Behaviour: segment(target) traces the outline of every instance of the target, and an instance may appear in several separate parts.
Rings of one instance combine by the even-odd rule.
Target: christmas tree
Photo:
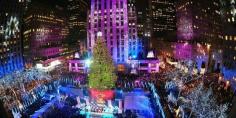
[[[106,45],[104,41],[103,42],[101,38],[98,38],[95,45],[93,49],[93,62],[90,67],[90,71],[88,77],[89,83],[89,87],[92,88],[101,90],[105,90],[109,89],[114,88],[117,77],[115,73],[115,67],[113,63],[112,57],[110,55]]]

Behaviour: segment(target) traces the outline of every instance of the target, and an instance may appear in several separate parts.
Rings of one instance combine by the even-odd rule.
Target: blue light
[[[133,55],[132,58],[134,59],[138,56],[135,55]]]
[[[92,60],[90,59],[86,59],[85,61],[85,65],[86,67],[90,67],[90,66],[92,62]]]
[[[7,62],[7,63],[0,65],[0,78],[6,76],[4,75],[10,74],[15,71],[23,70],[24,69],[23,62],[22,58],[20,57],[15,57],[11,56]]]

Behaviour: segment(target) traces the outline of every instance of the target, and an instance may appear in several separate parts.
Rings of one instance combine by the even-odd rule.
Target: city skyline
[[[61,1],[57,2],[53,0],[47,1],[37,2],[37,0],[30,1],[23,1],[14,5],[16,6],[20,6],[20,17],[14,15],[8,18],[8,23],[17,20],[19,29],[14,30],[20,33],[20,39],[22,44],[19,44],[20,53],[19,60],[21,60],[25,68],[32,67],[39,63],[46,65],[57,59],[61,60],[61,58],[72,58],[76,51],[83,55],[89,55],[93,46],[98,32],[102,32],[104,41],[105,39],[116,64],[123,63],[127,63],[128,59],[140,57],[144,57],[150,49],[160,48],[159,41],[186,41],[190,43],[199,43],[206,46],[210,44],[213,49],[212,52],[222,52],[221,69],[225,68],[232,69],[236,68],[235,65],[236,54],[234,26],[235,11],[232,7],[236,4],[232,1],[228,2],[221,1],[217,2],[216,1],[200,2],[183,0],[170,3],[166,1],[164,2],[158,2],[154,0],[146,1],[134,1],[130,0],[123,3],[127,8],[126,13],[120,18],[128,18],[117,22],[117,18],[113,19],[117,12],[111,12],[115,14],[105,14],[102,21],[98,23],[96,29],[89,27],[95,24],[89,22],[97,16],[91,18],[90,13],[96,13],[91,8],[95,7],[88,7],[89,5],[93,6],[94,1],[82,1],[78,2],[68,1]],[[61,28],[61,34],[58,29],[58,36],[61,36],[61,43],[56,42],[58,46],[61,45],[61,49],[57,48],[61,55],[42,57],[44,58],[33,57],[33,52],[30,52],[30,47],[35,47],[31,42],[35,39],[29,39],[33,36],[27,34],[32,30],[40,30],[46,37],[50,35],[45,34],[47,30],[45,28],[45,32],[39,28],[34,28],[40,26],[34,26],[29,30],[29,20],[27,18],[30,11],[36,4],[43,6],[47,12],[51,12],[57,17],[62,20],[64,26],[60,26],[60,24],[53,25]],[[161,20],[152,20],[155,19],[159,19],[163,16],[162,12],[173,16],[172,20],[164,18],[165,23]],[[109,25],[107,17],[112,18],[112,25],[113,29],[109,30]],[[6,67],[2,68],[1,74],[6,73],[8,69],[13,68],[9,66],[10,68]],[[162,22],[160,26],[160,31],[154,30],[159,22]],[[123,27],[122,22],[125,27],[123,30],[121,29],[117,32],[115,27]],[[173,26],[173,22],[168,21],[175,21],[176,18],[176,30]],[[8,30],[2,26],[2,30],[3,34]],[[46,41],[45,43],[50,47],[50,45],[56,45]],[[164,10],[171,7],[170,12],[164,12]],[[10,36],[7,35],[2,35],[4,39]],[[230,6],[231,5],[232,9],[226,9],[225,7]],[[163,29],[163,24],[166,24],[166,30]],[[78,10],[78,7],[83,7],[82,11]],[[173,3],[175,7],[177,10],[173,11]],[[146,7],[140,8],[141,3]],[[205,13],[215,13],[213,14],[205,15]],[[111,37],[109,31],[112,31],[112,39]],[[160,6],[157,10],[154,6]],[[158,34],[160,33],[166,36],[164,37]],[[104,11],[109,11],[109,7]],[[96,9],[98,14],[100,9]],[[6,59],[2,61],[6,64]],[[2,42],[3,47],[6,43]],[[45,27],[41,25],[41,29]],[[101,23],[102,27],[98,27]],[[52,31],[52,29],[48,29],[48,31]],[[94,42],[90,46],[90,42]],[[86,52],[87,48],[90,52]],[[220,45],[222,43],[226,46]],[[71,6],[73,2],[74,6]],[[200,7],[201,4],[205,4]],[[125,11],[119,11],[122,13]],[[216,28],[211,28],[213,26]],[[25,21],[23,18],[24,15]]]
[[[10,118],[31,117],[31,116],[47,118],[56,117],[60,114],[64,117],[99,117],[106,116],[110,118],[117,117],[148,117],[169,118],[174,117],[178,118],[185,117],[210,117],[214,118],[223,117],[236,117],[234,112],[236,104],[236,6],[235,0],[0,0],[0,108],[4,113],[3,117]]]
[[[78,2],[69,1],[57,2],[52,0],[48,1],[37,2],[37,0],[33,0],[31,1],[23,1],[13,5],[20,8],[16,15],[7,16],[8,21],[3,21],[7,24],[16,22],[17,26],[15,30],[11,31],[7,29],[7,25],[2,25],[2,39],[10,38],[10,35],[18,35],[12,32],[18,32],[20,43],[18,43],[19,51],[16,52],[20,54],[16,60],[22,63],[14,64],[14,58],[6,58],[7,60],[2,59],[2,64],[9,62],[8,66],[2,66],[1,69],[2,77],[5,73],[9,74],[16,70],[13,68],[30,68],[39,64],[41,64],[46,67],[56,60],[66,61],[66,59],[71,59],[76,52],[88,57],[96,40],[96,36],[98,32],[102,32],[102,37],[106,42],[112,56],[117,66],[127,66],[128,60],[143,57],[148,53],[148,50],[159,49],[154,52],[159,52],[161,51],[159,43],[163,41],[186,42],[193,44],[199,43],[206,46],[211,46],[211,54],[221,52],[222,59],[209,59],[215,63],[219,63],[221,71],[225,70],[234,70],[236,66],[235,62],[236,58],[235,34],[234,31],[235,27],[234,2],[214,1],[200,2],[184,0],[180,1],[175,1],[171,3],[167,2],[158,2],[154,0],[146,1],[135,1],[129,0],[125,1],[119,9],[112,5],[112,14],[107,13],[110,8],[108,2],[94,10],[95,1],[82,1]],[[50,34],[45,32],[57,32],[58,37],[55,37],[54,44],[49,40],[45,42],[44,46],[53,48],[57,50],[51,51],[50,50],[51,56],[40,53],[39,48],[33,44],[34,37],[31,33],[34,29],[37,33],[36,34],[40,39],[39,32],[45,37],[50,37]],[[40,23],[43,19],[37,23],[33,21],[30,27],[30,17],[33,17],[30,13],[37,4],[46,10],[36,9],[35,13],[39,11],[52,12],[45,17],[47,16],[60,22],[53,24],[54,21],[43,21],[44,23]],[[174,16],[172,20],[164,18],[165,23],[161,20],[152,20],[167,16],[162,14],[163,13]],[[166,30],[163,29],[163,25],[160,25],[160,31],[154,30],[159,22],[168,26]],[[51,26],[61,28],[54,31],[50,29]],[[171,7],[170,12],[164,12],[164,10]],[[173,22],[168,21],[176,21],[176,28],[173,27]],[[8,42],[2,42],[2,46],[6,46]],[[145,8],[140,8],[141,3],[145,5]],[[231,5],[232,9],[226,9],[226,7]],[[118,19],[117,10],[121,13]],[[175,4],[175,11],[173,11],[173,4]],[[157,10],[154,6],[161,6]],[[79,10],[78,7],[83,7],[83,10]],[[159,33],[165,35],[164,37],[160,35],[158,36]],[[204,14],[206,13],[215,13],[213,14]],[[5,53],[8,55],[13,55],[9,53]],[[220,62],[215,62],[216,60],[220,60]],[[106,9],[104,5],[108,5]],[[90,16],[95,12],[94,16]],[[8,35],[6,31],[10,31]],[[97,24],[94,24],[94,19]],[[49,27],[47,29],[46,23]],[[40,57],[39,55],[46,55]],[[102,17],[99,16],[103,13]],[[74,6],[71,6],[73,2]],[[36,57],[32,55],[38,55]],[[44,16],[39,17],[44,18]],[[56,34],[51,35],[55,36]]]

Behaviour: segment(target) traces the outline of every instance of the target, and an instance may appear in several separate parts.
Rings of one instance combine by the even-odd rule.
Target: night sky
[[[50,7],[55,7],[53,6],[58,5],[62,7],[66,7],[67,3],[67,0],[32,0],[33,5],[34,3],[45,6]]]

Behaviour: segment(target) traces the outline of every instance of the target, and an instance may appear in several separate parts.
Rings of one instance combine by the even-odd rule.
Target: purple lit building
[[[32,6],[28,11],[25,16],[24,20],[26,24],[24,34],[24,55],[26,62],[26,67],[29,68],[37,63],[40,63],[44,65],[42,66],[48,66],[51,62],[56,60],[60,60],[63,55],[64,49],[62,46],[62,42],[65,38],[68,33],[68,29],[66,29],[65,25],[65,21],[61,14],[58,14],[61,12],[61,8],[47,8],[40,6],[36,6],[32,5]]]
[[[100,32],[102,33],[102,37],[106,42],[111,55],[116,63],[118,64],[122,64],[126,63],[129,57],[136,57],[138,53],[139,48],[138,44],[139,44],[137,36],[137,27],[136,25],[137,21],[134,2],[136,2],[132,0],[91,0],[91,8],[89,13],[88,26],[87,37],[88,35],[87,42],[87,46],[90,51],[92,51],[92,49],[96,41],[97,37],[97,33]]]
[[[149,51],[145,58],[139,58],[131,59],[127,60],[127,63],[129,66],[128,70],[121,65],[119,65],[118,64],[117,69],[119,72],[123,72],[125,71],[129,73],[135,74],[150,73],[155,73],[159,72],[159,61],[154,53],[154,51]],[[91,60],[87,59],[83,59],[76,55],[78,55],[78,53],[73,56],[76,58],[69,60],[68,61],[68,67],[69,72],[81,73],[85,73],[89,72],[90,64],[91,64]]]
[[[204,43],[207,42],[209,43],[214,42],[214,44],[217,40],[222,38],[221,33],[221,22],[220,9],[220,5],[219,0],[181,0],[177,2],[176,6],[177,30],[177,38],[180,40],[188,40],[200,42]]]

